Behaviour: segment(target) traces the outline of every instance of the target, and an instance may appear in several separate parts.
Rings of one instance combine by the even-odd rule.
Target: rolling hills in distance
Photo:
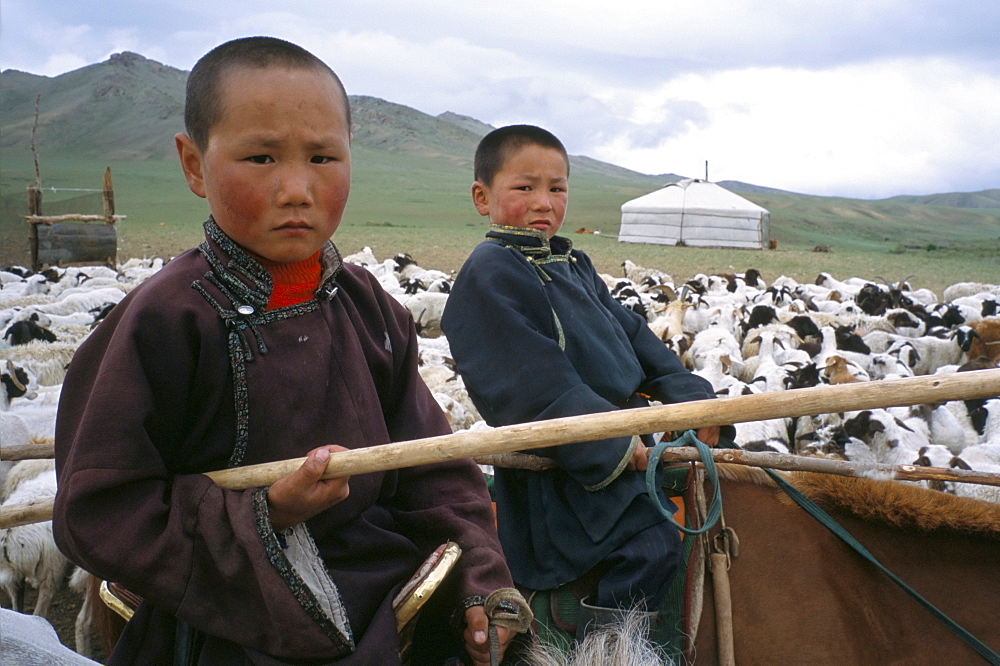
[[[173,135],[183,129],[184,84],[188,73],[126,51],[101,62],[51,78],[13,70],[0,72],[0,265],[25,262],[25,187],[36,178],[31,144],[37,99],[38,119],[34,135],[43,190],[43,213],[100,212],[99,195],[77,190],[97,190],[106,165],[112,168],[118,212],[128,216],[120,232],[132,251],[181,249],[197,242],[208,207],[188,191],[175,157]],[[392,229],[402,244],[414,238],[446,257],[461,252],[448,244],[457,238],[467,251],[472,238],[481,236],[481,225],[469,201],[473,154],[478,140],[492,127],[473,118],[449,112],[435,116],[379,98],[352,95],[354,169],[351,199],[339,234],[356,243],[372,243],[380,230]],[[902,254],[914,250],[991,258],[1000,257],[1000,190],[898,196],[877,200],[817,196],[735,181],[720,181],[720,185],[770,210],[771,234],[782,249],[810,251],[819,246],[838,252]],[[617,235],[622,203],[687,175],[643,174],[584,156],[571,156],[571,206],[564,229],[598,230],[606,240]]]

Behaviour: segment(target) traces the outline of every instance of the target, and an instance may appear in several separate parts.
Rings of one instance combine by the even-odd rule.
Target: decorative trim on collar
[[[573,248],[571,240],[565,237],[559,236],[548,237],[544,231],[525,227],[519,227],[491,224],[490,228],[486,235],[487,240],[518,250],[530,260],[542,263],[549,261],[575,261],[571,254]]]
[[[543,268],[544,264],[563,262],[576,263],[577,259],[572,253],[572,240],[559,236],[548,237],[544,231],[531,228],[491,224],[490,228],[486,235],[487,240],[516,250],[522,254],[536,269],[543,284],[552,281],[552,277]]]
[[[319,299],[332,300],[338,291],[336,281],[344,263],[332,241],[327,241],[321,249],[320,260],[323,269],[316,299],[288,307],[266,312],[266,306],[273,286],[270,274],[261,264],[223,232],[211,216],[204,225],[207,240],[198,247],[211,269],[204,277],[205,281],[215,286],[228,303],[213,296],[198,279],[192,285],[218,313],[227,330],[227,345],[233,382],[236,417],[236,441],[227,466],[234,467],[242,464],[249,438],[250,419],[249,406],[249,390],[246,365],[253,361],[255,353],[265,355],[269,352],[258,327],[268,323],[301,315],[316,310],[319,306]]]
[[[234,302],[252,306],[258,312],[264,312],[273,287],[271,276],[263,266],[224,232],[210,215],[204,226],[207,240],[199,245],[199,250],[210,264],[222,290],[234,297]],[[343,266],[342,257],[333,242],[329,240],[321,247],[320,261],[322,268],[320,283],[316,293],[317,298],[332,299],[337,291],[335,281]],[[224,258],[212,248],[212,244],[216,245]]]

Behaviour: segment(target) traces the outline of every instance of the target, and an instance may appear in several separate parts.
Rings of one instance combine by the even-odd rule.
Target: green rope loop
[[[646,472],[646,484],[648,494],[656,509],[681,531],[690,535],[700,535],[711,529],[718,520],[722,512],[722,502],[717,470],[709,447],[697,438],[694,430],[687,430],[679,437],[671,442],[663,439],[648,452],[648,464]],[[712,497],[704,524],[699,528],[695,529],[689,528],[677,523],[670,512],[660,502],[657,491],[656,472],[663,450],[668,447],[678,447],[680,446],[695,446],[698,451],[707,476],[713,487]]]

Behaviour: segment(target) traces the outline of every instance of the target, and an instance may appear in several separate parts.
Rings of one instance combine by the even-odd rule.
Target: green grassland
[[[954,208],[895,202],[879,202],[773,193],[744,195],[771,211],[771,235],[779,242],[776,251],[695,248],[619,243],[617,239],[621,204],[662,184],[656,177],[588,169],[586,160],[571,175],[570,206],[563,232],[592,257],[599,270],[619,276],[624,259],[665,271],[681,281],[698,273],[739,272],[756,267],[769,281],[781,275],[812,282],[822,270],[840,278],[855,276],[877,281],[880,276],[893,281],[912,275],[911,283],[937,291],[957,281],[1000,282],[1000,210]],[[456,272],[473,246],[481,240],[487,223],[473,209],[470,198],[471,164],[406,152],[355,146],[351,200],[335,239],[345,255],[369,245],[380,259],[407,251],[426,267]],[[97,163],[63,158],[42,165],[43,188],[98,187],[105,165],[112,166],[117,212],[128,217],[119,224],[120,258],[151,256],[169,257],[200,242],[207,205],[188,191],[175,158]],[[0,265],[28,264],[27,224],[8,212],[0,230]],[[33,161],[4,154],[0,185],[5,200],[24,201],[24,188],[33,178]],[[574,234],[580,228],[597,231],[601,234]],[[43,213],[46,201],[57,196],[43,192]],[[830,251],[816,252],[817,245]]]

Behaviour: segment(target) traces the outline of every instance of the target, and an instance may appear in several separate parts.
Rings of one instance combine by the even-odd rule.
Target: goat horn
[[[26,387],[21,383],[17,377],[16,373],[16,369],[13,363],[10,359],[7,359],[7,369],[9,373],[10,379],[15,388],[16,388],[20,391],[27,391]]]
[[[898,282],[900,285],[907,282],[907,281],[912,278],[916,276],[912,274],[906,277]]]
[[[877,275],[873,276],[883,281],[887,286],[890,290],[894,289],[894,284],[889,281],[884,277]]]
[[[668,285],[664,284],[657,284],[650,287],[648,289],[659,291],[665,294],[672,299],[676,300],[677,295],[674,289]]]

